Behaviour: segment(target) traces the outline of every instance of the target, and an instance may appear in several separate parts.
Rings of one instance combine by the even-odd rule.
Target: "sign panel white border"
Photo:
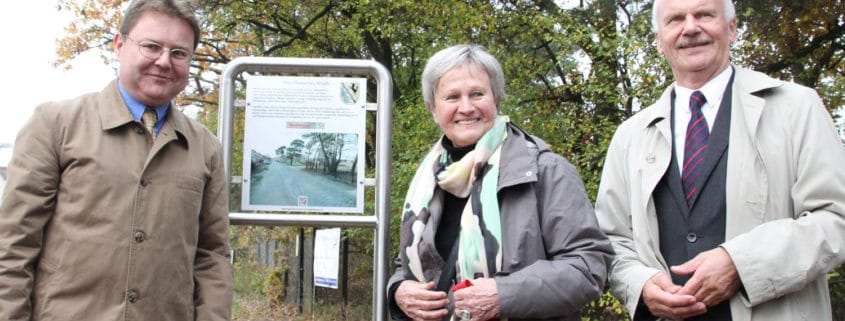
[[[363,213],[364,195],[364,155],[366,128],[366,78],[271,76],[252,76],[247,78],[243,158],[242,209],[249,210],[288,212]]]

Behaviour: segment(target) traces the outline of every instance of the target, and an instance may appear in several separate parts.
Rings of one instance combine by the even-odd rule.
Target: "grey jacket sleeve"
[[[538,180],[534,185],[537,201],[536,206],[541,230],[540,236],[546,252],[546,258],[537,260],[521,269],[507,275],[496,276],[500,305],[500,315],[515,318],[537,318],[542,319],[558,316],[577,315],[583,306],[599,297],[603,291],[613,252],[609,241],[600,230],[591,204],[587,196],[582,182],[576,169],[561,156],[548,152],[541,154],[538,160]],[[534,212],[526,209],[528,213]]]
[[[393,320],[410,320],[399,307],[394,296],[399,284],[405,280],[406,280],[405,270],[402,266],[401,259],[397,258],[394,263],[396,268],[394,274],[389,279],[387,283],[387,292],[386,290],[389,314]]]

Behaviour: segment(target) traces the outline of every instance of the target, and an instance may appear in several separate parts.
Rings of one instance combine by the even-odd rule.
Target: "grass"
[[[252,294],[236,293],[233,308],[233,321],[257,321],[276,320],[309,321],[372,320],[370,305],[347,305],[344,310],[343,304],[325,304],[315,303],[315,310],[311,312],[305,312],[299,315],[296,306],[286,304],[278,305],[273,304],[267,299],[259,295]]]

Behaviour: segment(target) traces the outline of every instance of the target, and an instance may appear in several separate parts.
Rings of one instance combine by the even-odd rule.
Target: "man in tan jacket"
[[[610,145],[596,202],[596,211],[602,230],[608,234],[616,253],[609,281],[614,295],[627,307],[633,320],[716,320],[751,321],[832,320],[826,274],[845,260],[845,150],[816,91],[730,64],[730,45],[736,38],[735,8],[730,0],[657,0],[653,5],[657,50],[667,58],[675,80],[655,104],[644,109],[620,125]]]
[[[209,131],[177,110],[172,101],[188,82],[190,60],[199,41],[199,25],[191,10],[180,0],[135,0],[129,5],[119,32],[114,38],[114,52],[120,63],[118,78],[100,92],[39,106],[18,136],[8,172],[8,183],[0,208],[0,320],[230,320],[232,277],[228,239],[228,204],[221,144]]]

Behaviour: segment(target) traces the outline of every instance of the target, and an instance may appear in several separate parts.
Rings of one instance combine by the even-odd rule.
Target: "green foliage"
[[[269,269],[262,285],[264,295],[274,304],[283,304],[285,300],[286,296],[285,274],[287,273],[287,267],[283,264],[278,267]]]
[[[831,0],[781,1],[749,0],[737,2],[736,6],[742,41],[737,43],[735,57],[747,66],[781,79],[791,80],[818,90],[828,110],[835,111],[842,107],[845,95],[845,59],[845,0]]]
[[[582,312],[582,321],[618,321],[629,320],[630,318],[626,310],[609,292],[604,292],[600,298],[590,303]]]
[[[393,142],[394,150],[391,166],[392,174],[391,183],[392,187],[390,195],[392,212],[396,214],[391,216],[391,257],[398,255],[399,226],[401,221],[401,215],[407,189],[409,184],[417,169],[419,163],[441,134],[433,120],[431,115],[422,103],[422,98],[417,95],[412,98],[407,97],[396,101],[394,111],[393,134]]]
[[[845,265],[843,265],[831,272],[828,276],[830,287],[831,299],[833,310],[833,320],[845,320]]]

